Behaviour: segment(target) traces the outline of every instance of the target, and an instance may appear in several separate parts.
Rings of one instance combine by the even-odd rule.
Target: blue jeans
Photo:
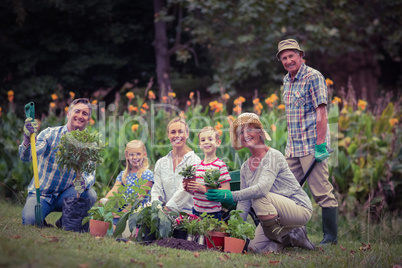
[[[207,214],[207,215],[211,215],[215,218],[219,220],[223,219],[222,218],[222,211],[218,211],[220,212],[208,213]],[[200,217],[202,213],[203,212],[200,212],[196,211],[193,207],[192,212],[193,214]]]
[[[42,199],[40,200],[42,209],[42,216],[44,220],[47,215],[53,212],[62,212],[63,199],[67,197],[76,197],[77,193],[74,188],[73,186],[60,193],[51,205]],[[22,214],[22,225],[35,225],[35,206],[37,203],[36,194],[29,194],[26,200],[26,203],[23,209]],[[90,200],[90,208],[94,205],[97,199],[97,195],[95,191],[92,187],[82,193],[81,196],[82,198],[86,198]]]

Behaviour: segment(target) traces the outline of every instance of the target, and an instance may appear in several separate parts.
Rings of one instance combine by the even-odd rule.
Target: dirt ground
[[[185,239],[179,239],[175,238],[171,237],[173,238],[166,238],[159,240],[157,240],[153,243],[159,246],[168,247],[182,250],[197,251],[206,250],[208,249],[206,245],[201,245],[196,242],[184,240]]]

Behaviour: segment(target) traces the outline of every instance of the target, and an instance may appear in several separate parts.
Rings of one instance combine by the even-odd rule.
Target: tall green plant
[[[76,175],[74,182],[75,188],[77,192],[77,198],[85,189],[85,181],[82,177],[82,172],[90,173],[95,171],[96,167],[102,163],[102,156],[101,152],[105,148],[100,138],[100,134],[96,132],[90,133],[88,129],[82,130],[84,131],[77,130],[65,133],[62,137],[57,148],[56,160],[62,170],[71,171],[71,170],[75,171]]]

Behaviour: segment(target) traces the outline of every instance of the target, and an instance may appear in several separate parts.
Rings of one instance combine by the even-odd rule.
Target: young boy
[[[193,200],[194,198],[193,214],[200,216],[204,211],[220,220],[222,215],[220,202],[210,201],[207,199],[205,194],[207,191],[206,186],[204,186],[204,175],[206,170],[220,170],[220,180],[223,180],[220,189],[225,189],[230,190],[230,181],[231,179],[226,164],[216,156],[216,149],[220,146],[221,142],[219,132],[212,127],[205,127],[198,133],[200,147],[204,154],[204,158],[200,163],[195,165],[195,173],[196,181],[187,183],[187,191],[194,191]]]

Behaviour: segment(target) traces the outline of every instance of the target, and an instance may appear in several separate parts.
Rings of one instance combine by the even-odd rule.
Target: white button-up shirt
[[[166,205],[169,209],[178,211],[180,206],[181,210],[191,214],[194,203],[192,196],[188,192],[180,191],[183,187],[182,186],[183,175],[178,174],[189,165],[199,164],[202,160],[192,151],[185,154],[182,161],[177,166],[175,170],[173,170],[173,163],[172,150],[167,155],[156,162],[154,172],[154,184],[151,191],[151,202],[155,200],[161,200],[162,202],[166,202]]]

